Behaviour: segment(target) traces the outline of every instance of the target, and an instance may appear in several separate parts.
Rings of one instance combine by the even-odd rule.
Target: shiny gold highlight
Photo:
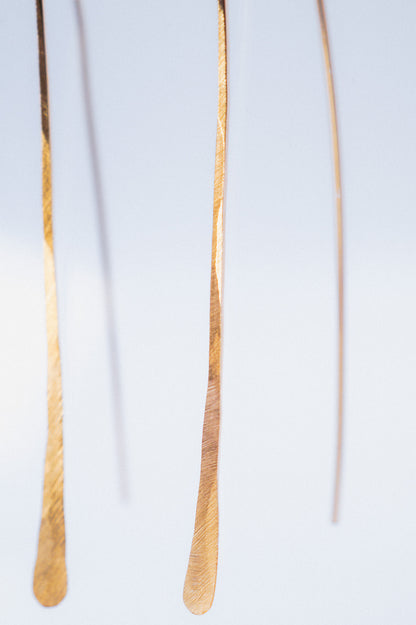
[[[339,138],[334,84],[325,12],[323,0],[317,0],[319,14],[324,55],[330,108],[335,183],[336,197],[337,232],[338,264],[338,421],[335,478],[333,509],[333,523],[338,522],[339,514],[342,461],[343,444],[344,370],[344,311],[343,228],[342,192]]]
[[[63,417],[61,368],[58,335],[58,322],[56,284],[53,241],[52,212],[52,189],[47,67],[44,24],[43,0],[36,0],[39,59],[42,141],[42,167],[45,289],[47,340],[47,373],[48,435],[45,466],[42,514],[33,585],[34,593],[39,602],[45,606],[55,606],[65,597],[67,588],[67,578],[65,558],[65,528],[63,502]]]
[[[218,110],[215,169],[212,243],[210,305],[209,374],[203,431],[200,480],[194,532],[183,595],[184,601],[189,610],[195,614],[203,614],[209,610],[213,603],[216,583],[218,555],[218,503],[217,480],[221,399],[221,347],[222,313],[223,249],[223,213],[226,147],[227,95],[227,56],[225,0],[218,0]]]

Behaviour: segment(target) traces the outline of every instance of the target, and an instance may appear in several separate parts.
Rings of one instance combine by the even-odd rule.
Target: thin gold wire
[[[44,478],[42,516],[39,535],[38,550],[33,583],[34,595],[43,606],[55,606],[66,596],[67,584],[67,576],[65,558],[65,528],[63,498],[63,414],[61,368],[58,334],[58,321],[56,283],[53,242],[52,209],[52,188],[47,66],[44,24],[43,0],[36,0],[39,59],[42,138],[42,168],[45,290],[47,342],[47,377],[48,433]]]
[[[343,229],[342,193],[340,155],[335,92],[327,27],[324,4],[323,0],[317,0],[325,62],[326,73],[330,110],[335,183],[336,197],[337,232],[338,264],[338,413],[335,478],[333,505],[333,515],[332,519],[334,523],[338,522],[339,516],[343,448],[344,366],[344,308]]]
[[[210,305],[209,374],[203,431],[200,481],[193,538],[183,595],[185,605],[193,614],[203,614],[209,610],[214,600],[218,558],[218,493],[217,482],[221,397],[221,340],[222,318],[223,254],[223,215],[226,145],[227,99],[227,56],[225,0],[218,0],[218,109],[213,210]]]

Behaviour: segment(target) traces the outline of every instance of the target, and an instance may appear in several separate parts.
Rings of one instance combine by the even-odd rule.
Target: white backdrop
[[[345,457],[340,526],[330,525],[336,426],[336,249],[329,114],[318,18],[314,0],[228,0],[230,93],[226,228],[223,406],[220,476],[220,555],[216,600],[203,622],[214,625],[414,625],[416,615],[416,417],[416,154],[415,3],[410,0],[326,0],[337,95],[344,180],[346,256],[346,404]],[[31,589],[40,517],[46,430],[46,347],[43,284],[39,99],[34,0],[1,1],[0,21],[0,281],[2,301],[0,313],[0,620],[3,625],[184,625],[196,620],[182,604],[182,590],[192,536],[199,474],[200,445],[207,376],[211,220],[216,118],[217,42],[216,1],[84,0],[92,73],[94,103],[110,228],[127,434],[130,502],[122,505],[118,495],[102,280],[81,85],[74,1],[45,1],[51,104],[56,252],[65,410],[65,506],[67,522],[68,596],[57,609],[38,606]]]

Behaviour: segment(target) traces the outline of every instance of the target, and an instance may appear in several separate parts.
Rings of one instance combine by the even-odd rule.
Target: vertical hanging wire
[[[117,336],[113,281],[110,258],[110,250],[103,185],[96,130],[94,120],[86,33],[81,0],[74,0],[77,22],[80,53],[83,95],[89,146],[99,235],[99,244],[104,284],[105,306],[107,321],[108,343],[112,389],[112,396],[115,432],[116,453],[118,467],[120,495],[123,500],[128,499],[128,489],[126,451],[121,379],[120,378],[120,360]]]
[[[317,0],[321,31],[322,42],[325,61],[326,75],[330,109],[334,172],[336,199],[337,233],[338,263],[338,414],[337,433],[335,477],[333,503],[333,522],[337,523],[339,519],[339,514],[343,449],[344,379],[344,295],[343,224],[341,172],[339,140],[335,92],[328,35],[324,4],[323,0]]]
[[[33,586],[35,596],[43,606],[56,606],[65,597],[67,586],[67,576],[65,558],[65,526],[63,502],[63,481],[64,477],[63,456],[63,414],[61,369],[59,345],[56,282],[53,242],[52,207],[52,185],[48,89],[43,0],[36,0],[40,85],[42,141],[42,181],[44,240],[44,263],[47,341],[47,393],[48,415],[48,434],[44,478],[43,501],[37,558],[35,567]]]
[[[225,0],[218,0],[218,110],[215,167],[213,214],[210,303],[209,374],[203,430],[200,480],[193,539],[185,581],[183,595],[184,603],[193,614],[203,614],[209,610],[214,600],[217,573],[218,551],[218,490],[217,483],[221,396],[221,357],[223,254],[223,213],[226,147],[227,101],[227,57]]]

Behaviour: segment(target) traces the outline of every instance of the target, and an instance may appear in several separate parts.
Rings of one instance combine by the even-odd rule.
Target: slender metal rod
[[[338,416],[337,433],[335,477],[333,507],[333,515],[332,519],[334,523],[338,522],[339,516],[343,447],[343,433],[344,393],[344,285],[343,234],[343,219],[341,173],[339,138],[338,129],[336,104],[334,83],[325,11],[323,0],[317,0],[325,62],[326,73],[330,110],[335,183],[336,199],[338,261]]]
[[[119,478],[119,486],[122,499],[128,499],[127,459],[122,390],[120,375],[120,360],[117,336],[114,292],[110,253],[109,237],[106,216],[105,200],[96,130],[94,119],[86,31],[81,0],[74,0],[77,21],[80,53],[83,94],[85,112],[92,171],[98,227],[101,262],[104,280],[105,306],[107,320],[108,342],[112,388],[112,395],[115,431],[116,450]]]
[[[47,341],[47,377],[48,435],[45,465],[42,514],[33,585],[35,595],[39,602],[45,606],[56,606],[65,596],[67,588],[67,576],[65,558],[65,526],[63,502],[63,481],[64,477],[63,456],[63,414],[61,369],[59,345],[56,282],[53,242],[52,207],[52,183],[47,68],[44,22],[43,0],[36,0],[38,37],[41,108],[42,145],[42,169],[44,244],[44,261]]]
[[[193,539],[183,593],[184,603],[193,614],[203,614],[209,610],[214,600],[217,573],[218,551],[218,496],[217,479],[220,421],[221,399],[221,355],[223,256],[223,212],[225,173],[227,106],[227,56],[225,0],[218,0],[218,108],[214,192],[211,271],[210,306],[209,373],[202,442],[200,481]]]

